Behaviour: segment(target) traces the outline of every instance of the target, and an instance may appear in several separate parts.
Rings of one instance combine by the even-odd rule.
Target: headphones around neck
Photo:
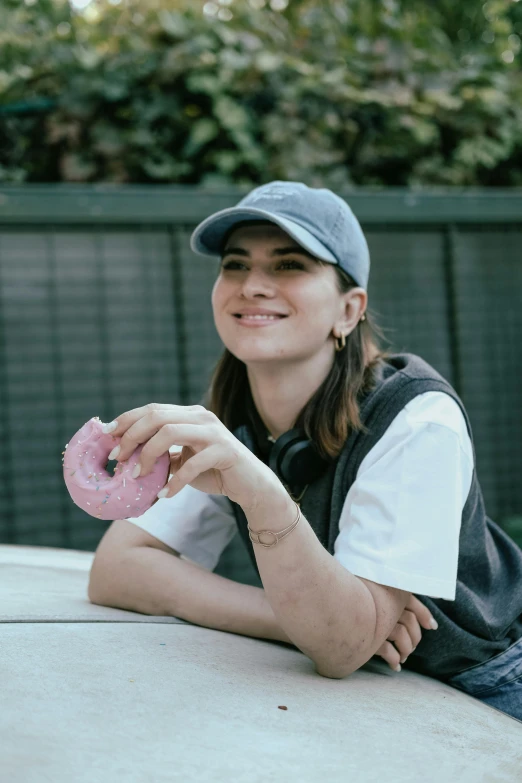
[[[269,457],[269,467],[290,487],[309,484],[316,480],[326,470],[328,463],[322,458],[313,442],[309,440],[302,429],[292,429],[280,436],[272,446]]]
[[[286,485],[291,489],[302,488],[320,477],[328,469],[329,462],[320,455],[315,445],[306,435],[302,429],[292,429],[281,435],[273,444],[268,441],[266,433],[256,432],[256,428],[244,424],[234,430],[233,434],[251,451],[263,460],[281,480]],[[264,440],[267,445],[262,445]]]

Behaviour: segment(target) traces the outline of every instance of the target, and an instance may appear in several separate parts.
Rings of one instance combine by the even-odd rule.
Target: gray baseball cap
[[[359,222],[345,201],[328,189],[322,188],[311,188],[300,182],[286,181],[274,181],[254,189],[234,207],[218,211],[201,222],[191,235],[190,246],[195,253],[208,256],[218,256],[222,254],[224,237],[233,226],[243,221],[271,221],[280,227],[300,245],[319,259],[339,266],[350,275],[360,287],[367,289],[370,266],[370,260],[368,246]]]

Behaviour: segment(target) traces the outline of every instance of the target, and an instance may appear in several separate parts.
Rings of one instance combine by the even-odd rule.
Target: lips
[[[234,314],[235,317],[240,320],[248,320],[271,321],[279,320],[288,316],[277,314]]]
[[[248,318],[257,317],[265,317],[280,318],[287,317],[287,314],[257,306],[247,306],[238,311],[234,312],[233,315],[237,318],[250,317]]]

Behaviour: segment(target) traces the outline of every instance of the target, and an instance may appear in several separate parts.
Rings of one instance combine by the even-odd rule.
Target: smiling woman
[[[379,333],[367,315],[370,256],[361,227],[346,202],[327,189],[310,188],[302,183],[277,181],[252,190],[238,205],[210,216],[195,229],[190,243],[194,252],[222,258],[212,293],[213,320],[226,349],[215,369],[205,406],[150,405],[121,414],[110,426],[113,437],[120,437],[118,460],[125,461],[142,445],[138,474],[148,476],[157,458],[176,444],[181,450],[171,456],[171,478],[159,495],[162,499],[141,516],[127,521],[142,529],[148,551],[139,555],[135,545],[126,570],[117,554],[122,586],[114,599],[108,589],[90,591],[119,606],[153,612],[160,606],[193,623],[294,644],[314,662],[317,673],[338,679],[350,674],[377,653],[399,672],[400,662],[412,669],[447,682],[522,720],[522,553],[486,514],[476,473],[470,421],[453,387],[418,355],[385,353],[379,346]],[[181,561],[166,563],[169,552],[187,557],[210,571],[237,529],[242,537],[264,588],[239,585]],[[114,584],[114,564],[102,539],[100,554],[108,584]],[[150,549],[168,547],[153,562]],[[119,536],[120,520],[107,539]],[[103,581],[95,559],[96,584]],[[421,628],[439,631],[422,635]]]
[[[280,329],[273,332],[281,360],[291,360],[293,350],[298,354],[311,352],[313,365],[323,370],[324,378],[319,387],[314,386],[317,371],[304,372],[301,364],[295,376],[295,392],[302,401],[300,408],[303,429],[325,457],[337,457],[350,431],[362,429],[357,396],[371,387],[376,362],[385,355],[376,342],[382,334],[366,310],[367,294],[341,266],[321,261],[289,237],[279,226],[267,221],[243,221],[228,231],[224,239],[220,274],[214,287],[212,299],[215,323],[221,338],[227,347],[216,369],[209,406],[230,429],[240,425],[240,402],[262,375],[263,346],[271,356],[270,342],[256,340],[247,363],[248,345],[231,349],[226,339],[228,320],[220,315],[223,307],[234,310],[234,302],[226,304],[221,301],[230,297],[241,303],[241,294],[255,305],[238,304],[232,314],[242,326],[270,325],[274,321],[256,320],[256,315],[277,313],[277,319],[286,318],[284,338]],[[288,430],[297,417],[290,412],[290,420],[272,423],[272,435],[277,436]],[[263,420],[268,423],[276,411],[281,412],[282,400],[271,402],[271,411],[264,411]],[[273,383],[270,365],[265,362],[265,371],[269,373],[268,389],[260,396],[266,400]],[[279,288],[281,299],[279,303],[271,303],[270,286]],[[334,312],[344,319],[348,314],[353,320],[332,326]],[[258,352],[258,371],[247,373]],[[285,370],[285,395],[288,394],[289,374]],[[350,328],[356,318],[355,328]]]

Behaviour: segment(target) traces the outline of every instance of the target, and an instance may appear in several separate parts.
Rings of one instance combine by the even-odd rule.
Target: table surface
[[[437,681],[405,670],[397,674],[375,659],[343,681],[319,677],[307,657],[287,646],[198,627],[171,617],[155,617],[89,604],[86,585],[94,554],[68,550],[1,545],[0,550],[0,617],[2,637],[0,648],[0,754],[3,779],[12,783],[159,783],[177,781],[287,782],[316,783],[325,775],[329,783],[340,781],[422,783],[519,783],[522,778],[522,723]]]

